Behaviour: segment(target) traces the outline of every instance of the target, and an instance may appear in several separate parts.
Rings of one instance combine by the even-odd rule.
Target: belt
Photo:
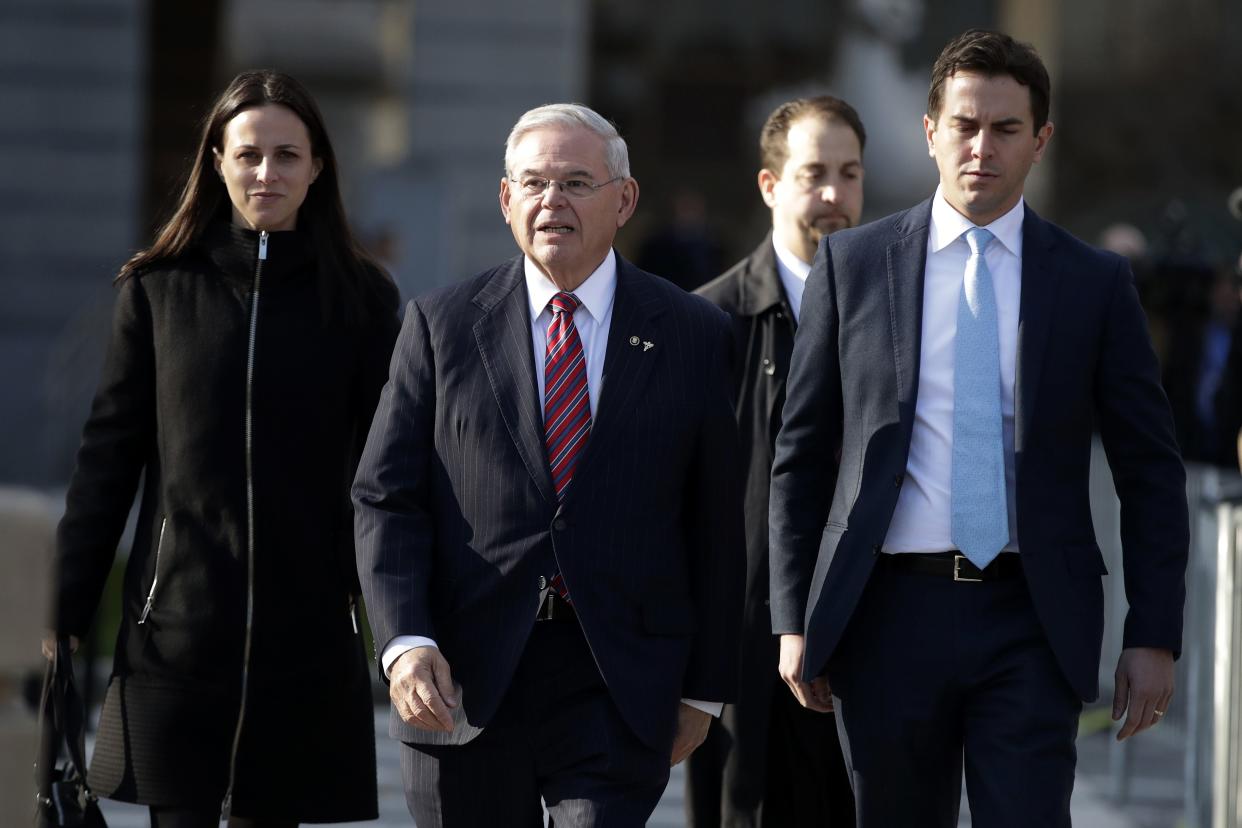
[[[572,621],[577,619],[576,612],[571,604],[567,602],[553,589],[549,588],[546,595],[537,612],[536,620],[543,621]]]
[[[880,554],[881,565],[893,570],[950,578],[959,582],[978,582],[1002,580],[1021,577],[1023,572],[1018,553],[1001,553],[982,571],[958,551],[926,554],[916,553]]]

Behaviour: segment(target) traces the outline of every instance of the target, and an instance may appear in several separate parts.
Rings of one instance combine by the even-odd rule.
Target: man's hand
[[[779,673],[802,706],[818,712],[834,712],[831,692],[827,679],[821,675],[808,683],[801,680],[805,642],[805,636],[796,634],[782,634],[780,641]]]
[[[1168,709],[1174,690],[1174,662],[1172,653],[1167,649],[1144,648],[1126,648],[1120,655],[1115,675],[1115,690],[1112,708],[1112,719],[1118,721],[1129,710],[1126,720],[1116,738],[1121,741],[1156,724]]]
[[[412,649],[402,654],[392,665],[389,672],[391,701],[400,718],[409,725],[432,731],[451,732],[454,727],[450,710],[457,707],[458,700],[452,679],[449,664],[436,647],[425,646]]]
[[[48,661],[52,661],[55,655],[57,638],[54,632],[48,631],[44,633],[41,643],[42,654]],[[69,635],[69,642],[70,652],[75,654],[81,642],[77,636]]]
[[[686,759],[706,738],[712,718],[710,714],[682,702],[679,706],[677,729],[672,748],[670,765],[674,766]]]

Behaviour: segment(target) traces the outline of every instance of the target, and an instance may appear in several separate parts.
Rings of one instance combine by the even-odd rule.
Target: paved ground
[[[1129,800],[1123,808],[1113,804],[1108,796],[1113,781],[1108,772],[1109,735],[1102,732],[1079,739],[1079,773],[1072,805],[1075,828],[1175,828],[1181,816],[1181,758],[1179,742],[1176,732],[1160,733],[1156,730],[1135,742],[1134,766],[1136,770]],[[407,812],[402,790],[395,743],[383,736],[387,730],[386,710],[377,709],[376,728],[378,734],[380,821],[349,823],[345,828],[409,828],[412,824]],[[668,789],[648,825],[652,828],[679,828],[683,826],[683,775],[681,766],[674,768]],[[110,828],[147,828],[146,809],[104,800],[104,812]],[[960,826],[970,826],[969,809],[964,799]]]

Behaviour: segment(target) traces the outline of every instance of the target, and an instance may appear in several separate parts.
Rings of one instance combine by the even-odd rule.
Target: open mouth
[[[537,232],[543,233],[547,233],[555,235],[564,235],[574,232],[573,228],[567,225],[551,223],[541,224],[536,227]]]

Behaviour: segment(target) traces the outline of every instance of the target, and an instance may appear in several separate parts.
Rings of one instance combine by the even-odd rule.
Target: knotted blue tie
[[[965,235],[971,251],[958,304],[954,372],[954,399],[951,510],[951,540],[966,557],[981,569],[989,564],[1009,541],[1002,419],[998,323],[995,294],[984,252],[994,237],[990,231],[973,226]]]

